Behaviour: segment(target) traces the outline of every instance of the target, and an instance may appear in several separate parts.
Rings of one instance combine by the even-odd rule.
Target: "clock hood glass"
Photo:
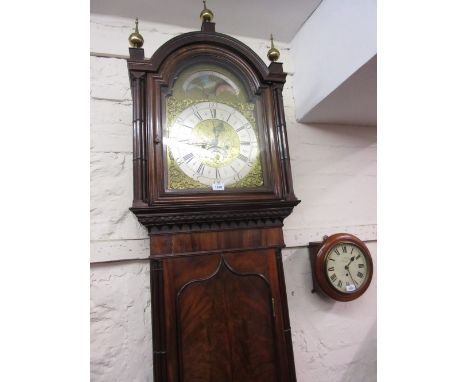
[[[166,98],[166,127],[163,140],[166,150],[168,188],[176,190],[212,188],[216,185],[222,185],[222,189],[227,188],[260,187],[264,185],[261,157],[263,145],[259,137],[259,125],[257,119],[256,103],[249,100],[249,95],[243,83],[237,75],[220,65],[208,64],[196,64],[179,73],[170,94]]]

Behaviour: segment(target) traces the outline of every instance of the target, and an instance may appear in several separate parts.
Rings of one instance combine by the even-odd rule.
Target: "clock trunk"
[[[151,275],[153,314],[154,371],[156,381],[231,381],[248,382],[295,381],[295,376],[285,288],[281,258],[282,236],[281,228],[240,229],[227,231],[191,232],[169,235],[151,235]]]

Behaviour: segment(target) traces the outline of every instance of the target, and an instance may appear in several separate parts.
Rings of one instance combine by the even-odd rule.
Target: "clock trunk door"
[[[172,323],[167,323],[172,330],[173,348],[169,345],[168,352],[176,351],[178,355],[178,370],[169,370],[169,381],[192,382],[269,382],[282,381],[282,375],[287,368],[278,352],[278,342],[283,341],[282,330],[282,317],[276,317],[275,311],[281,307],[279,302],[273,302],[280,300],[278,286],[276,282],[276,257],[274,249],[264,251],[224,254],[203,255],[188,259],[167,259],[165,283],[172,293],[166,295],[168,305],[172,304],[175,314],[175,328]]]

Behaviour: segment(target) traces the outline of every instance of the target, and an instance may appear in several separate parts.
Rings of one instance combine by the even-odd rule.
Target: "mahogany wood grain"
[[[193,280],[183,286],[177,293],[177,312],[179,353],[181,380],[197,382],[214,381],[277,381],[278,367],[276,352],[273,306],[270,286],[261,273],[239,273],[231,268],[222,256],[218,256],[217,270],[206,278]]]
[[[166,338],[168,362],[167,367],[167,381],[291,381],[291,360],[288,356],[288,343],[285,333],[289,331],[289,326],[285,327],[287,308],[283,306],[282,296],[285,292],[278,281],[278,270],[276,261],[277,249],[264,249],[263,250],[170,258],[160,260],[163,265],[165,326],[164,330],[159,329],[158,334]]]
[[[151,257],[160,257],[218,251],[231,250],[244,250],[250,248],[284,247],[282,228],[276,227],[274,228],[244,229],[239,230],[217,231],[195,232],[174,233],[155,235],[150,235],[150,251]]]

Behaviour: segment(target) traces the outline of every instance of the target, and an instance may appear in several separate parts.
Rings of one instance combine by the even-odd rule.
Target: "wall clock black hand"
[[[350,260],[348,264],[345,267],[346,272],[347,270],[347,276],[348,274],[351,279],[354,285],[357,287],[357,284],[353,278],[351,272],[349,268],[350,265],[355,259],[354,255]]]
[[[316,287],[332,298],[339,301],[350,301],[355,299],[364,293],[369,286],[372,278],[372,258],[364,242],[352,235],[343,233],[339,233],[328,237],[324,237],[323,243],[309,243],[311,258],[313,265],[314,291]],[[339,279],[340,274],[344,278],[341,283]]]

